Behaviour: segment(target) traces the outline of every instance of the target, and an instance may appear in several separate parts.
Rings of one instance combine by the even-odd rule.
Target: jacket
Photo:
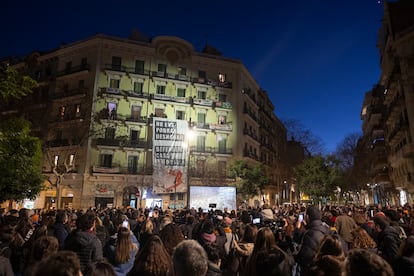
[[[302,269],[313,265],[313,260],[317,252],[319,244],[325,235],[331,233],[330,229],[324,225],[323,225],[321,220],[314,220],[309,223],[308,228],[303,235],[299,250],[294,256],[295,261],[300,265]]]
[[[64,249],[69,250],[74,252],[78,255],[80,262],[81,266],[81,270],[85,270],[86,266],[95,261],[103,260],[103,250],[101,242],[96,236],[96,235],[90,232],[86,231],[81,231],[75,230],[68,235],[65,241]]]
[[[387,226],[383,231],[379,233],[378,238],[378,250],[380,251],[380,255],[387,261],[391,264],[399,253],[399,248],[401,241],[399,228],[392,226]]]

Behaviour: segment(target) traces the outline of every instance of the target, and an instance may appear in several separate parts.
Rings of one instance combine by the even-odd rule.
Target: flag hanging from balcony
[[[171,120],[163,118],[154,117],[153,122],[153,193],[164,193],[187,192],[187,172],[188,144],[186,140],[186,136],[188,132],[188,122],[183,120]]]

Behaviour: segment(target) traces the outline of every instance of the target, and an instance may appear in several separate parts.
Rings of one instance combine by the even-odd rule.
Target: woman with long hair
[[[309,275],[317,275],[321,276],[325,275],[334,276],[341,276],[343,269],[343,264],[345,260],[345,254],[342,245],[341,241],[337,235],[325,235],[321,241],[319,245],[318,250],[314,258],[314,266],[310,268]]]
[[[353,240],[351,244],[351,248],[367,249],[368,250],[372,251],[373,253],[377,253],[377,245],[375,241],[374,240],[365,229],[361,227],[357,227],[351,231],[352,237],[353,235]]]
[[[272,230],[268,227],[263,227],[259,229],[256,237],[253,250],[251,256],[248,258],[244,275],[249,276],[254,276],[262,274],[263,270],[271,271],[271,274],[280,275],[291,275],[292,268],[293,264],[293,259],[287,255],[284,251],[277,246],[274,234]],[[272,258],[266,259],[262,258],[265,256],[272,256]]]
[[[170,223],[163,227],[159,235],[166,249],[170,255],[171,257],[175,247],[182,241],[184,240],[184,236],[179,226],[173,223]]]
[[[109,242],[105,247],[104,253],[108,260],[112,265],[115,271],[118,276],[125,275],[130,271],[133,266],[134,261],[136,255],[138,251],[138,244],[133,242],[132,236],[132,232],[126,227],[120,227],[117,233],[116,240],[115,244]]]
[[[167,275],[171,265],[171,259],[170,255],[166,249],[161,239],[158,235],[152,235],[146,243],[144,247],[140,250],[136,257],[133,267],[127,275],[130,276],[146,275],[147,276],[163,276]]]
[[[245,269],[247,261],[248,257],[249,258],[253,251],[255,239],[258,232],[258,229],[256,225],[247,224],[244,228],[243,234],[240,240],[240,241],[233,240],[233,244],[236,251],[237,256],[239,256],[240,263],[239,266],[239,270],[242,274]]]

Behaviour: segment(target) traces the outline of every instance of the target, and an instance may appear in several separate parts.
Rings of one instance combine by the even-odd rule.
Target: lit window
[[[70,154],[69,157],[69,165],[72,166],[74,165],[74,156],[75,158],[74,154]]]
[[[186,74],[186,68],[184,67],[178,67],[178,74],[181,75],[185,76]]]
[[[59,113],[61,118],[63,118],[65,115],[65,106],[61,106],[60,109]]]
[[[57,154],[56,156],[55,154],[53,163],[55,167],[58,165],[59,156]]]
[[[110,79],[110,88],[119,88],[120,80],[118,79]]]
[[[78,104],[76,106],[76,111],[75,115],[76,117],[80,117],[81,113],[81,106],[82,105]]]
[[[222,73],[219,73],[218,76],[219,82],[223,83],[224,82],[226,81],[226,75]]]

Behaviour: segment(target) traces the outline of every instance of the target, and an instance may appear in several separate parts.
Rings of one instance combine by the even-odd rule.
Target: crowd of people
[[[14,209],[6,211],[2,209],[0,215],[0,275],[34,276],[43,275],[88,275],[161,275],[191,276],[212,275],[236,276],[275,275],[333,275],[414,275],[414,210],[410,206],[398,207],[369,206],[365,207],[349,206],[319,206],[311,205],[271,206],[264,204],[260,207],[244,207],[237,210],[210,210],[206,212],[201,209],[163,210],[157,208],[153,209],[115,208],[79,210],[44,210]]]

